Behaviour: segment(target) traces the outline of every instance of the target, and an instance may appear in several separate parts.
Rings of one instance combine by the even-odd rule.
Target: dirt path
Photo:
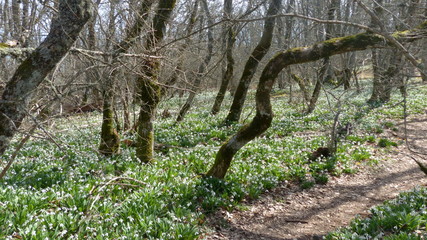
[[[301,190],[296,186],[285,183],[262,196],[256,201],[248,203],[248,210],[244,211],[235,210],[230,213],[223,211],[218,212],[212,219],[214,232],[208,235],[207,239],[321,239],[321,236],[340,227],[346,225],[357,215],[364,217],[369,214],[368,209],[387,200],[396,197],[399,193],[427,183],[427,179],[419,169],[415,162],[407,155],[411,153],[403,144],[388,154],[389,160],[381,162],[379,165],[365,169],[354,175],[343,176],[339,178],[331,179],[327,185],[319,185],[308,190]],[[408,138],[413,150],[427,152],[427,119],[413,119],[408,126]],[[404,138],[403,124],[400,124],[398,134],[393,133],[394,137]]]

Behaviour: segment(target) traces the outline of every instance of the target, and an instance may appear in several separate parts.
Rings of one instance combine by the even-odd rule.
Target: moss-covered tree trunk
[[[199,90],[205,72],[207,67],[211,60],[213,53],[213,40],[214,42],[213,34],[211,28],[207,28],[207,33],[208,40],[207,47],[207,51],[206,55],[204,59],[200,64],[198,68],[197,74],[195,75],[195,79],[193,83],[192,91],[190,92],[188,97],[186,101],[179,111],[176,121],[181,122],[184,118],[186,114],[187,114],[193,103],[198,90]],[[204,10],[207,20],[208,25],[211,26],[213,25],[213,21],[211,16],[209,10],[206,0],[201,0],[202,6]]]
[[[104,155],[109,156],[115,154],[119,152],[120,142],[120,138],[115,127],[114,114],[113,104],[114,102],[114,91],[105,91],[103,95],[103,119],[101,129],[101,141],[99,147],[99,152]]]
[[[146,63],[144,67],[144,71],[146,75],[147,79],[139,79],[137,83],[138,87],[139,96],[141,103],[140,111],[137,126],[136,156],[143,163],[148,163],[153,161],[154,151],[154,128],[153,123],[157,106],[161,98],[161,87],[153,81],[158,78],[152,73],[156,74],[158,70],[158,63],[156,62],[154,63]]]
[[[114,101],[117,70],[110,71],[110,68],[104,72],[103,97],[103,114],[101,130],[101,139],[99,147],[99,152],[107,156],[110,156],[118,153],[120,149],[120,137],[115,128],[114,113]],[[127,52],[130,47],[134,44],[135,40],[141,33],[148,16],[148,12],[155,1],[152,0],[142,2],[138,14],[139,18],[135,20],[134,24],[128,27],[126,37],[118,44],[113,48],[114,56],[108,60],[113,69],[119,63],[117,58],[119,54]],[[115,27],[113,22],[111,27]],[[114,16],[109,17],[114,19]]]
[[[48,74],[66,54],[74,43],[83,27],[90,18],[93,10],[91,1],[87,0],[59,0],[58,16],[52,20],[51,28],[49,33],[45,40],[31,53],[27,59],[22,62],[6,86],[0,104],[0,154],[3,154],[9,145],[12,138],[20,126],[27,112],[35,90]]]
[[[144,163],[148,163],[153,161],[154,152],[154,131],[153,122],[157,108],[157,106],[161,98],[162,88],[158,83],[159,59],[145,60],[143,63],[141,76],[137,80],[137,96],[140,100],[141,104],[137,126],[137,130],[136,153],[139,160]],[[147,37],[145,46],[147,50],[153,50],[156,46],[163,38],[167,23],[175,6],[176,0],[160,0],[157,9],[156,13],[153,19],[153,29]]]
[[[270,99],[270,93],[276,78],[282,69],[293,64],[299,64],[318,60],[327,57],[347,52],[364,50],[369,48],[384,47],[389,43],[384,37],[371,33],[363,33],[339,38],[330,39],[326,41],[320,42],[308,47],[296,48],[277,53],[267,64],[261,75],[257,89],[256,96],[256,114],[251,123],[245,126],[221,146],[218,152],[214,164],[206,175],[218,178],[224,178],[234,156],[236,152],[249,142],[267,130],[272,122],[273,114]],[[394,38],[399,41],[413,41],[427,36],[427,22],[423,22],[425,23],[414,29],[393,34]]]
[[[233,102],[231,106],[228,114],[225,120],[226,123],[235,122],[239,121],[246,97],[250,84],[260,62],[267,53],[270,48],[273,36],[275,25],[275,18],[271,17],[275,15],[279,12],[281,5],[281,0],[272,0],[269,7],[266,20],[265,20],[263,33],[260,41],[256,47],[251,54],[245,65],[244,69],[237,88],[235,92]]]
[[[232,24],[228,22],[226,29],[226,33],[224,37],[226,38],[226,61],[227,61],[226,65],[226,69],[223,75],[219,91],[218,92],[211,111],[212,114],[215,115],[219,112],[223,101],[225,97],[226,92],[230,82],[233,76],[235,62],[233,56],[233,51],[235,40],[233,28]],[[231,0],[224,0],[224,19],[231,19],[232,13],[232,9],[233,1]]]

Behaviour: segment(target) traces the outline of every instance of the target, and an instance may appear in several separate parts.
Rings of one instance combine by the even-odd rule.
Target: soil
[[[423,159],[425,155],[417,155],[416,152],[427,154],[427,117],[409,120],[407,127],[407,135],[410,149],[404,144],[391,148],[388,152],[376,151],[382,156],[376,156],[387,159],[373,166],[364,166],[355,174],[333,178],[325,185],[317,185],[311,189],[303,190],[297,185],[286,182],[262,195],[259,199],[244,203],[247,210],[219,211],[208,219],[210,223],[209,229],[214,229],[207,235],[205,239],[243,239],[247,240],[254,239],[272,239],[276,240],[291,239],[320,239],[329,232],[346,225],[356,216],[365,217],[369,216],[369,209],[387,200],[394,198],[401,192],[410,190],[416,187],[427,183],[427,178],[421,171],[411,156],[426,163]],[[382,134],[400,141],[405,138],[404,123],[399,123],[396,131],[388,130]]]

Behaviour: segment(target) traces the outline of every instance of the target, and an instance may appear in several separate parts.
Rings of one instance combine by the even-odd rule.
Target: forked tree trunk
[[[105,81],[103,88],[103,118],[101,130],[101,139],[99,147],[99,152],[106,156],[110,156],[118,153],[120,149],[120,137],[115,128],[114,123],[114,101],[117,70],[113,70],[112,72],[108,71],[103,72]],[[130,47],[134,44],[135,40],[141,33],[148,15],[148,11],[150,10],[154,0],[149,1],[144,1],[141,5],[138,14],[139,17],[133,25],[127,29],[127,35],[119,44],[115,46],[113,51],[115,54],[109,61],[112,66],[116,65],[118,62],[117,55],[127,52]]]
[[[225,143],[221,147],[218,152],[214,164],[206,175],[218,178],[224,178],[234,156],[236,152],[249,142],[267,130],[271,124],[273,115],[270,99],[270,93],[278,74],[284,68],[293,64],[297,64],[304,63],[347,52],[364,50],[368,48],[383,47],[389,42],[384,37],[371,33],[363,33],[339,38],[330,39],[326,41],[317,43],[309,47],[297,48],[278,53],[268,62],[261,75],[257,89],[256,96],[256,114],[252,121],[241,129]],[[423,22],[425,23],[414,29],[393,34],[397,41],[413,41],[427,36],[427,22]]]
[[[370,99],[366,102],[371,103],[387,103],[391,98],[392,89],[400,85],[402,94],[405,94],[404,87],[405,84],[401,81],[397,81],[398,73],[402,65],[402,53],[395,49],[391,50],[387,49],[385,50],[372,50],[372,61],[374,73],[374,77],[372,93]],[[400,15],[402,20],[410,24],[413,15],[415,15],[416,1],[411,1],[407,10],[404,4]],[[383,1],[380,0],[375,3],[378,4],[374,9],[374,13],[380,18],[384,16],[384,11],[382,7]],[[400,30],[404,29],[405,24],[399,21],[396,25],[396,29],[400,31]],[[420,68],[422,76],[425,75],[422,67]],[[372,24],[373,26],[375,21],[374,20]]]
[[[324,82],[325,82],[325,74],[330,63],[329,57],[325,57],[327,58],[323,59],[323,63],[318,76],[317,77],[315,86],[308,105],[306,110],[305,111],[306,114],[309,114],[313,112],[315,108],[320,95],[321,90]]]
[[[275,24],[275,18],[271,17],[275,15],[279,12],[281,5],[281,0],[272,0],[269,7],[266,20],[265,20],[263,33],[260,41],[256,47],[251,54],[245,65],[244,69],[234,96],[233,102],[225,121],[227,123],[235,122],[239,121],[240,117],[246,97],[250,84],[260,62],[267,53],[270,48],[272,40]]]
[[[29,105],[33,97],[35,90],[48,74],[66,54],[74,43],[83,27],[92,15],[92,5],[90,0],[60,0],[58,16],[52,20],[51,30],[46,38],[31,54],[28,58],[21,63],[15,73],[7,84],[3,93],[0,105],[0,154],[3,154],[9,145],[11,140],[20,126],[27,113]]]
[[[158,83],[159,59],[151,59],[143,62],[142,75],[137,80],[137,93],[141,103],[140,111],[137,126],[136,154],[139,160],[143,163],[148,163],[153,161],[154,149],[154,130],[153,123],[158,104],[161,98],[162,88]],[[146,50],[153,50],[159,42],[163,39],[167,22],[169,19],[175,6],[176,0],[160,0],[156,13],[153,19],[153,29],[148,36],[146,42]]]

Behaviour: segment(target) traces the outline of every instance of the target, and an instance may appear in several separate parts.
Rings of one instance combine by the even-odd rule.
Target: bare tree
[[[218,113],[220,109],[226,93],[229,84],[233,76],[235,61],[234,63],[233,52],[234,44],[236,39],[235,36],[235,32],[231,23],[232,22],[228,22],[224,28],[225,29],[224,36],[225,47],[226,51],[225,50],[226,62],[226,69],[223,74],[220,88],[218,92],[213,106],[210,112],[214,115]],[[232,18],[233,2],[232,0],[224,0],[224,19],[229,20]]]
[[[314,110],[321,91],[322,85],[331,78],[330,69],[331,69],[331,65],[330,60],[328,55],[323,61],[320,71],[319,75],[317,78],[316,84],[314,89],[308,106],[306,112],[310,113]],[[335,18],[336,12],[339,7],[340,7],[340,0],[331,0],[328,10],[328,20],[334,20]],[[326,25],[325,34],[326,34],[325,39],[326,40],[331,39],[333,36],[333,30],[332,26],[334,25],[328,24],[330,25]]]
[[[207,52],[205,58],[199,66],[196,75],[195,73],[195,78],[192,89],[185,103],[181,108],[177,117],[176,121],[179,122],[183,120],[188,111],[191,107],[193,103],[195,97],[199,89],[202,82],[203,76],[205,73],[206,69],[210,62],[213,54],[213,45],[214,40],[211,27],[210,26],[207,30],[208,43],[207,44]],[[208,5],[206,0],[202,0],[202,6],[204,10],[207,20],[207,24],[212,27],[213,21],[209,11]]]
[[[263,33],[260,41],[256,47],[247,61],[241,77],[239,84],[235,93],[232,105],[228,114],[225,120],[227,122],[235,122],[239,120],[250,84],[258,66],[263,57],[266,55],[271,45],[272,40],[274,31],[275,24],[275,20],[272,16],[276,15],[279,11],[281,6],[281,0],[272,0],[269,7],[266,20],[265,20]]]

